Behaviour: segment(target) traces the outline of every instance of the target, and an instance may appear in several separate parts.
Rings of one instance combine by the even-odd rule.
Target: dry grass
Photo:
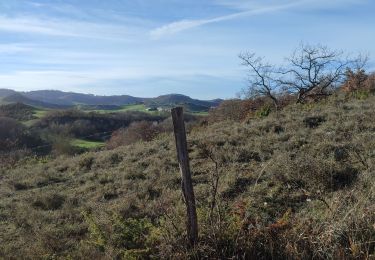
[[[131,259],[144,258],[289,259],[373,259],[375,252],[375,137],[375,97],[347,100],[339,95],[316,104],[290,105],[282,111],[263,118],[253,118],[245,122],[224,121],[193,128],[188,137],[200,229],[200,242],[195,250],[189,251],[185,248],[184,217],[185,212],[180,189],[180,180],[172,133],[163,134],[152,142],[140,142],[109,151],[91,152],[78,156],[53,159],[30,158],[9,169],[2,167],[0,171],[0,258],[64,258],[109,259],[116,258]],[[218,180],[217,194],[212,191],[212,182]]]

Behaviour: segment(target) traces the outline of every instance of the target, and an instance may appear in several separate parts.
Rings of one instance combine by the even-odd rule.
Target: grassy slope
[[[247,123],[223,122],[195,130],[188,136],[200,227],[201,242],[197,250],[198,256],[215,257],[244,256],[257,258],[286,257],[296,258],[314,255],[316,259],[322,258],[364,257],[368,254],[374,254],[375,192],[375,97],[364,100],[353,100],[346,102],[338,98],[313,106],[291,106],[279,114],[271,114],[268,118],[251,120]],[[52,160],[29,160],[12,169],[2,169],[0,176],[0,255],[18,257],[27,255],[31,257],[111,258],[116,256],[147,255],[151,254],[161,257],[183,258],[187,256],[183,247],[184,207],[181,198],[179,173],[175,155],[173,135],[165,135],[152,142],[140,143],[110,151],[92,152],[72,158],[62,157]],[[216,161],[220,178],[218,189],[218,207],[209,215],[211,177],[215,170]],[[306,126],[310,117],[321,117],[326,121],[314,128]]]

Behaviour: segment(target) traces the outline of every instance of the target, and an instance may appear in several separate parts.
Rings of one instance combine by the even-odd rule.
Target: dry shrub
[[[236,121],[240,122],[250,117],[254,117],[258,111],[267,106],[271,108],[272,104],[264,98],[256,98],[252,99],[243,100],[237,99],[227,100],[223,102],[216,108],[210,110],[208,119],[210,123],[228,120]]]
[[[173,132],[173,127],[172,118],[170,117],[160,122],[156,121],[143,121],[133,122],[130,126],[126,128],[122,128],[114,132],[111,137],[107,144],[107,149],[113,149],[120,146],[129,145],[141,141],[148,142],[154,140],[159,134]],[[198,117],[187,113],[184,116],[184,120],[186,125],[186,129],[188,133],[198,124],[203,124],[204,119]]]
[[[156,123],[145,121],[141,121],[139,122],[135,122],[131,124],[128,128],[123,128],[118,130],[113,133],[110,139],[107,143],[107,148],[112,149],[119,146],[127,145],[141,141],[150,141],[154,139],[158,135],[160,131]]]
[[[279,102],[279,109],[282,109],[287,106],[295,103],[297,99],[297,97],[295,95],[287,93],[283,93],[285,94],[281,94],[278,98]]]
[[[364,70],[359,70],[355,72],[349,69],[346,73],[346,80],[342,87],[342,90],[346,92],[352,92],[356,90],[363,89],[365,88],[366,82],[368,78],[368,76],[365,72]]]
[[[38,209],[47,210],[55,210],[60,209],[63,205],[65,201],[65,196],[60,195],[60,194],[53,193],[51,194],[46,194],[37,198],[32,204],[33,207]]]
[[[348,94],[356,97],[360,99],[368,96],[368,93],[371,93],[375,91],[375,73],[369,74],[367,74],[364,70],[360,70],[356,71],[348,70],[346,73],[346,80],[341,88],[344,92]]]
[[[30,150],[26,149],[20,149],[16,150],[4,151],[2,153],[0,150],[0,165],[4,167],[10,166],[14,166],[17,162],[24,158],[26,158],[31,155],[32,155],[32,152]]]

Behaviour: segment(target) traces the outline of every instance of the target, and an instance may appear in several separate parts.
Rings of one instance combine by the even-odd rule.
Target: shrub
[[[30,106],[26,105],[22,103],[14,103],[16,104],[12,104],[2,105],[0,107],[0,117],[7,117],[22,121],[31,120],[31,119],[35,119],[34,112],[34,108]]]
[[[119,146],[126,145],[141,141],[150,141],[154,139],[160,132],[159,128],[157,127],[157,123],[150,122],[144,121],[139,122],[134,122],[128,128],[118,130],[112,134],[111,139],[107,143],[107,148],[112,149]]]
[[[0,154],[3,152],[11,154],[10,153],[18,151],[17,153],[20,154],[22,150],[26,151],[30,148],[34,148],[40,146],[42,146],[46,144],[40,137],[38,133],[34,131],[32,131],[22,124],[14,119],[5,117],[0,117]],[[43,148],[39,149],[34,149],[33,152],[42,152]]]
[[[312,128],[316,128],[317,127],[326,121],[326,119],[322,116],[310,116],[312,117],[307,117],[302,121],[304,122],[306,127]]]
[[[256,112],[256,116],[259,118],[267,117],[270,113],[271,111],[271,107],[267,105],[266,105],[262,107],[257,111]]]
[[[264,98],[256,98],[252,99],[243,100],[237,99],[223,101],[218,107],[210,110],[208,120],[212,123],[225,120],[242,121],[259,113],[258,111],[264,109],[263,113],[268,113],[267,116],[271,110],[270,106]]]
[[[366,74],[364,70],[361,70],[353,71],[349,69],[346,73],[346,79],[344,83],[341,88],[346,94],[360,100],[368,98],[370,93],[373,93],[375,90],[375,74]]]
[[[148,237],[153,226],[149,220],[143,219],[123,218],[117,214],[109,216],[111,223],[111,230],[105,230],[95,219],[89,212],[83,212],[83,214],[85,221],[88,225],[89,233],[89,243],[92,244],[101,251],[111,254],[113,258],[130,259],[143,259],[150,255],[150,250],[147,246]]]
[[[94,157],[93,157],[89,155],[86,155],[82,158],[81,159],[78,164],[79,168],[79,169],[87,171],[90,170],[94,162]]]
[[[32,203],[33,207],[42,209],[43,210],[55,210],[60,209],[63,205],[65,201],[65,196],[55,193],[51,193],[53,194],[46,194],[38,198]]]
[[[16,191],[17,190],[26,190],[30,188],[29,185],[28,185],[24,183],[17,182],[13,184],[13,185]]]
[[[112,132],[118,129],[128,127],[133,122],[145,121],[150,122],[159,122],[166,118],[162,115],[152,115],[145,113],[132,111],[134,112],[106,114],[92,112],[88,113],[75,109],[70,110],[63,110],[50,112],[38,122],[35,125],[36,128],[49,130],[47,131],[51,133],[65,136],[84,137],[89,136],[91,140],[105,140],[109,132]]]
[[[346,72],[346,79],[342,87],[342,91],[343,90],[346,92],[353,92],[357,90],[365,89],[366,84],[366,80],[367,82],[369,76],[367,75],[363,69],[355,71],[355,72],[349,68]]]
[[[52,150],[52,154],[57,155],[61,155],[65,154],[68,155],[72,155],[78,152],[78,149],[77,149],[71,145],[71,139],[68,137],[67,137],[60,135],[51,135],[47,138],[49,138],[49,140],[52,144],[51,146]]]

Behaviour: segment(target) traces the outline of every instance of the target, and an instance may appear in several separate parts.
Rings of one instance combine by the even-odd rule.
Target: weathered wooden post
[[[189,159],[187,145],[185,125],[184,123],[183,108],[181,107],[176,107],[171,110],[172,117],[174,128],[175,141],[176,141],[177,156],[182,177],[182,189],[185,200],[187,211],[187,233],[191,248],[197,243],[198,239],[198,227],[194,193],[189,163]]]

